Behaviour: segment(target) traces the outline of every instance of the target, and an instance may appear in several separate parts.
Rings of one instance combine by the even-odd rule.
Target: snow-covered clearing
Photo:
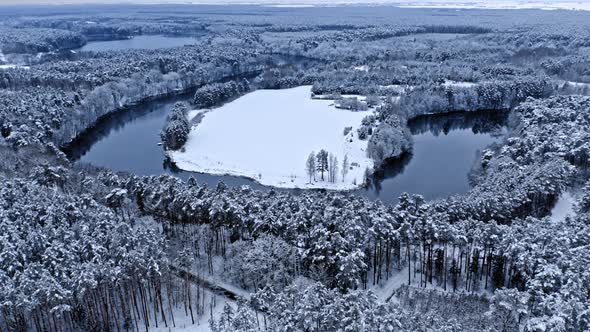
[[[366,156],[367,141],[357,140],[356,131],[364,117],[373,111],[353,112],[334,108],[332,100],[321,100],[311,99],[311,86],[301,86],[296,88],[280,90],[259,90],[248,94],[219,108],[203,113],[203,118],[198,126],[193,127],[183,151],[170,151],[169,155],[179,168],[189,171],[201,172],[222,175],[226,174],[251,178],[264,185],[286,188],[324,188],[342,190],[353,189],[362,183],[365,169],[374,167],[372,160]],[[312,151],[317,152],[322,149],[334,154],[339,162],[337,180],[333,183],[327,181],[327,174],[324,174],[325,181],[321,181],[321,174],[316,174],[316,181],[310,181],[305,168],[307,158]],[[343,182],[341,170],[345,154],[350,165],[359,165],[350,168]],[[353,127],[345,137],[343,133],[346,127]]]

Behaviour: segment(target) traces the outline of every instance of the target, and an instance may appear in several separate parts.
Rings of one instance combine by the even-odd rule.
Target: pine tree
[[[371,180],[371,172],[369,168],[368,167],[365,169],[364,176],[364,183],[365,185],[369,185]]]
[[[328,170],[329,177],[329,181],[334,183],[335,181],[336,183],[336,176],[338,172],[338,161],[336,156],[331,153],[329,155],[329,163],[328,167],[329,171]]]
[[[453,292],[455,292],[457,288],[458,284],[458,278],[459,268],[458,268],[456,259],[453,259],[451,265],[449,272],[450,272],[451,276],[452,283],[453,287]]]
[[[492,275],[492,282],[495,289],[504,287],[505,280],[504,273],[505,257],[502,255],[495,255],[493,260]]]
[[[328,167],[329,165],[328,159],[329,157],[328,152],[323,149],[317,153],[316,158],[316,170],[321,173],[321,179],[323,182],[324,178],[324,173],[328,171]]]
[[[312,151],[308,157],[307,161],[306,162],[306,173],[307,173],[309,177],[309,181],[311,184],[312,176],[315,182],[316,163],[315,162],[316,158],[314,152]]]
[[[342,171],[341,169],[342,177],[342,181],[344,182],[349,169],[349,165],[348,158],[347,154],[345,154],[342,164]]]
[[[190,124],[187,117],[187,106],[183,103],[176,103],[173,108],[172,113],[161,133],[161,138],[166,148],[172,150],[178,150],[186,143],[190,130]]]

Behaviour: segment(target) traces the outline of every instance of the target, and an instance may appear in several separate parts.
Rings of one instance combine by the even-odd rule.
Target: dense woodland
[[[37,15],[15,6],[0,18],[0,140],[0,331],[148,331],[152,328],[174,329],[183,321],[220,331],[590,331],[590,101],[590,13],[569,11],[470,11],[382,8],[320,8],[285,11],[275,8],[153,6],[141,15],[126,7],[90,7],[85,15],[65,6],[62,12]],[[407,124],[429,114],[481,111],[506,115],[510,124],[501,141],[482,150],[469,175],[472,187],[467,193],[427,202],[421,195],[402,195],[394,206],[366,199],[351,192],[254,190],[249,187],[207,186],[191,176],[186,182],[174,176],[138,176],[71,162],[61,149],[104,116],[145,101],[190,92],[194,104],[175,104],[160,135],[165,149],[182,149],[194,120],[187,117],[188,109],[213,107],[256,89],[279,89],[312,84],[313,98],[333,98],[338,107],[350,110],[374,110],[354,135],[367,142],[367,152],[377,167],[367,172],[366,182],[390,160],[412,152],[412,133]],[[195,45],[151,50],[69,52],[90,40],[124,38],[144,34],[200,35]],[[300,162],[310,176],[332,181],[344,176],[349,163],[321,149]],[[574,195],[573,213],[568,218],[550,215],[556,203],[567,194]]]

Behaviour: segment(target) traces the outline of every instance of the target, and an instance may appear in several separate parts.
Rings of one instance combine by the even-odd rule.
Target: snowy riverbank
[[[374,167],[372,160],[366,156],[367,141],[357,140],[356,131],[364,117],[373,111],[354,112],[334,108],[332,100],[311,100],[311,86],[303,86],[290,89],[278,90],[257,90],[221,107],[205,113],[200,123],[192,129],[187,142],[182,151],[170,151],[169,155],[179,168],[189,171],[223,175],[245,176],[265,185],[284,188],[323,188],[339,190],[356,189],[363,181],[365,169]],[[322,149],[334,154],[338,160],[338,172],[335,183],[327,181],[327,171],[324,175],[325,180],[321,182],[321,173],[316,174],[316,181],[310,181],[306,171],[306,160],[312,151],[317,152]],[[346,155],[350,166],[346,176],[342,176],[342,161]],[[345,127],[352,127],[348,134],[344,135]]]

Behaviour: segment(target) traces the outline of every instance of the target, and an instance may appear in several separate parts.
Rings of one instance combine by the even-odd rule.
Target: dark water
[[[129,39],[102,41],[92,41],[77,50],[82,51],[107,51],[133,49],[147,49],[170,48],[194,44],[198,40],[198,36],[192,37],[182,37],[158,35],[140,35]]]
[[[373,181],[373,185],[366,189],[361,191],[362,195],[372,199],[380,199],[385,202],[396,202],[401,193],[421,194],[427,199],[433,199],[455,194],[464,193],[469,190],[468,173],[479,156],[479,152],[494,142],[499,142],[505,132],[508,115],[506,111],[485,111],[480,112],[460,112],[443,115],[431,115],[418,117],[410,121],[408,125],[413,135],[414,146],[411,154],[407,154],[398,159],[390,161],[378,180]]]
[[[508,113],[474,112],[425,116],[414,119],[408,123],[414,138],[414,146],[413,153],[390,162],[379,180],[374,181],[371,187],[354,191],[359,195],[388,202],[395,202],[402,192],[421,194],[430,199],[466,192],[469,188],[468,173],[477,157],[478,151],[499,140],[499,136],[504,130]],[[176,101],[190,101],[193,94],[187,94],[160,101],[151,101],[102,118],[97,125],[79,136],[65,151],[70,158],[78,163],[86,163],[141,175],[171,174],[186,179],[192,175],[200,182],[214,187],[221,179],[229,186],[249,185],[258,189],[269,189],[249,179],[230,176],[223,176],[186,172],[178,169],[165,160],[162,148],[159,144],[159,133],[165,122],[168,112]]]
[[[80,163],[84,163],[140,175],[149,175],[168,174],[177,176],[186,180],[192,175],[201,183],[206,183],[211,186],[215,186],[221,179],[229,186],[249,185],[253,188],[265,188],[252,180],[238,177],[191,173],[179,169],[173,164],[167,161],[160,145],[160,132],[165,123],[168,113],[176,102],[180,101],[191,102],[193,94],[188,93],[183,95],[167,98],[162,101],[152,101],[141,104],[116,113],[112,113],[100,119],[96,125],[83,133],[64,150],[70,159]]]

